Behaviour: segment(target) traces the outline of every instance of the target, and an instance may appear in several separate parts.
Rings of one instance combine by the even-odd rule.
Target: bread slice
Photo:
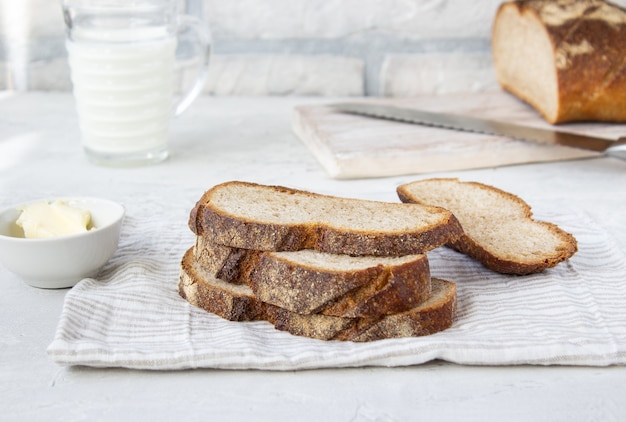
[[[194,249],[194,257],[210,275],[228,282],[249,285],[258,299],[300,314],[320,314],[349,317],[379,316],[408,310],[427,299],[431,292],[430,270],[427,257],[423,254],[397,257],[356,256],[331,254],[310,250],[283,252],[272,252],[240,249],[215,244],[198,235]]]
[[[179,294],[191,304],[231,321],[248,321],[265,320],[273,324],[277,329],[296,335],[323,340],[336,340],[364,342],[390,338],[428,335],[449,328],[455,319],[457,306],[456,284],[432,278],[433,293],[426,301],[407,311],[378,318],[350,318],[330,316],[320,314],[302,315],[258,300],[247,285],[238,285],[222,281],[213,277],[194,259],[192,249],[188,249],[182,259],[179,286]]]
[[[189,226],[196,235],[206,237],[215,243],[238,248],[271,251],[290,251],[311,249],[334,254],[392,256],[419,254],[440,246],[460,236],[462,229],[450,211],[435,207],[370,201],[329,196],[277,186],[268,186],[250,183],[233,181],[218,185],[207,191],[196,204],[190,215]]]
[[[492,30],[492,52],[497,78],[502,87],[533,106],[549,123],[557,123],[588,120],[626,122],[626,63],[623,58],[626,47],[626,9],[602,0],[571,0],[565,1],[543,0],[505,2],[497,10]]]
[[[455,214],[464,229],[464,235],[448,244],[453,248],[475,258],[487,267],[500,273],[525,274],[539,272],[570,258],[577,250],[577,243],[575,238],[552,223],[533,221],[531,207],[518,197],[491,186],[474,182],[462,182],[457,179],[427,179],[402,185],[397,188],[398,197],[404,202],[434,205],[446,208]]]
[[[393,338],[426,336],[450,328],[456,316],[457,308],[456,284],[445,280],[432,278],[432,294],[426,301],[407,311],[378,318],[359,318],[355,319],[321,316],[301,315],[278,308],[272,309],[272,322],[277,329],[289,332],[295,335],[310,337],[325,340],[335,340],[359,342],[366,342]]]

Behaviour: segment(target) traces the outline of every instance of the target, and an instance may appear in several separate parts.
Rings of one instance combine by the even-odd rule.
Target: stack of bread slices
[[[453,282],[432,278],[426,252],[446,244],[468,254],[459,246],[469,239],[454,213],[440,206],[419,204],[419,193],[435,203],[437,199],[427,195],[429,189],[449,196],[446,188],[464,186],[468,189],[476,188],[451,179],[433,179],[431,185],[425,181],[398,187],[398,194],[404,203],[378,202],[329,196],[282,187],[233,181],[218,185],[204,193],[191,212],[189,226],[196,236],[196,244],[185,253],[181,263],[179,294],[192,304],[230,321],[268,321],[278,329],[296,335],[325,340],[364,341],[428,335],[449,328],[455,319],[457,305],[456,286]],[[549,264],[541,257],[543,268],[561,262],[556,258]],[[488,204],[496,209],[501,204]],[[542,270],[535,266],[532,271]]]
[[[431,278],[426,252],[458,238],[463,233],[457,219],[448,211],[438,207],[369,201],[328,196],[281,187],[238,182],[227,182],[216,186],[205,193],[191,212],[189,226],[196,235],[196,244],[187,251],[182,260],[179,294],[193,304],[230,321],[267,320],[278,329],[297,335],[326,340],[370,341],[387,338],[426,335],[448,328],[453,322],[456,311],[456,284]]]

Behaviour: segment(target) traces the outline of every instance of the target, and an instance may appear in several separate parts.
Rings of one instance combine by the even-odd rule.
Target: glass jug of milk
[[[199,18],[179,13],[179,0],[62,0],[67,35],[66,40],[74,94],[77,107],[83,147],[88,158],[94,163],[113,166],[127,166],[154,163],[164,160],[168,155],[168,132],[171,118],[182,113],[202,90],[207,74],[211,43],[208,28]],[[174,96],[177,63],[176,54],[180,33],[193,33],[193,53],[200,69],[194,84],[178,98]]]

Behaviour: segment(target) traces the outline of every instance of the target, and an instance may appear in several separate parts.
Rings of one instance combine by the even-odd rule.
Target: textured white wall
[[[496,87],[492,69],[489,43],[492,21],[500,0],[180,0],[191,10],[203,15],[213,34],[214,47],[210,73],[204,92],[216,95],[367,95],[408,96],[423,93],[474,91]],[[64,31],[61,9],[58,0],[0,0],[0,89],[69,90],[71,86],[63,41]]]
[[[262,0],[239,0],[235,1],[219,0],[209,0],[207,4],[207,10],[211,18],[214,29],[222,36],[230,38],[253,39],[272,39],[309,38],[338,39],[352,35],[376,31],[417,39],[467,37],[487,37],[489,33],[489,23],[500,0],[481,0],[472,2],[465,0]]]

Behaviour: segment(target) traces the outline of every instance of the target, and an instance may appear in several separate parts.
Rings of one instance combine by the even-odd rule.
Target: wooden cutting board
[[[292,128],[295,133],[307,146],[330,176],[334,178],[362,178],[427,173],[499,166],[526,163],[577,159],[598,156],[597,153],[567,147],[544,145],[502,137],[470,133],[383,120],[335,112],[329,105],[317,105],[296,106],[293,116]],[[531,126],[551,128],[532,108],[504,91],[428,96],[398,99],[365,99],[360,101],[390,104],[512,122]],[[626,124],[578,123],[559,125],[559,129],[614,139],[626,135]]]

